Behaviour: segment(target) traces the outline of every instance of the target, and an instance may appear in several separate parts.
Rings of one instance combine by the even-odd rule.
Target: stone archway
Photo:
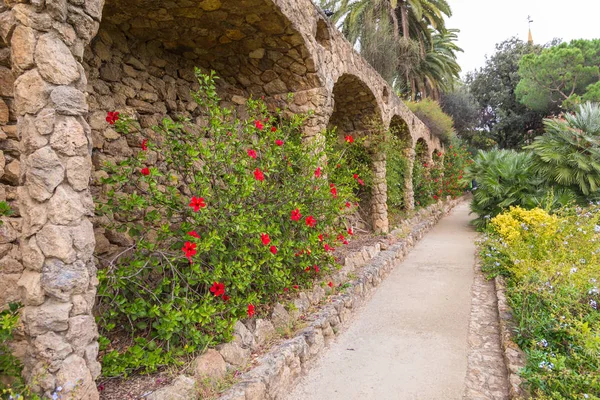
[[[414,192],[413,188],[412,175],[415,158],[414,143],[407,123],[400,115],[394,115],[391,119],[389,128],[390,134],[399,139],[404,146],[404,152],[406,159],[406,167],[404,179],[404,206],[406,210],[410,210],[414,209]]]
[[[106,111],[118,111],[135,116],[143,129],[148,129],[166,115],[186,117],[203,124],[190,93],[196,86],[193,66],[215,70],[222,78],[217,89],[225,105],[236,105],[241,116],[248,96],[264,96],[270,107],[280,105],[290,91],[295,94],[291,112],[317,111],[307,126],[307,136],[314,136],[329,123],[344,132],[371,137],[391,114],[402,114],[414,136],[426,134],[427,128],[411,114],[388,86],[330,23],[319,14],[310,0],[105,0],[37,1],[7,1],[0,6],[0,129],[6,136],[0,154],[0,193],[16,212],[0,226],[0,262],[0,303],[21,299],[23,328],[16,339],[15,352],[25,362],[24,374],[35,390],[48,396],[60,385],[63,397],[94,399],[98,397],[93,381],[99,375],[97,332],[92,313],[97,282],[93,253],[110,252],[121,238],[94,226],[92,195],[101,192],[102,163],[127,157],[142,145],[136,134],[121,137],[105,122]],[[374,231],[388,231],[385,153],[372,156],[375,179],[370,211]],[[329,120],[332,96],[336,105]],[[354,71],[340,76],[341,71]]]
[[[334,109],[328,124],[329,129],[336,128],[341,141],[348,135],[359,138],[366,138],[366,144],[374,149],[378,139],[382,139],[382,123],[381,112],[375,96],[366,84],[354,75],[345,74],[339,77],[333,88]],[[387,213],[387,192],[386,181],[385,152],[374,150],[371,154],[371,158],[373,173],[373,186],[370,198],[366,198],[361,202],[370,204],[368,211],[363,213],[366,221],[375,232],[387,232],[389,228]]]

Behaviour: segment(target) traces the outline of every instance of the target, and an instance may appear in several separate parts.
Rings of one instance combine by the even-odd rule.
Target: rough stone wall
[[[21,222],[19,216],[17,200],[17,187],[19,183],[20,167],[20,152],[17,128],[17,119],[14,107],[14,75],[12,69],[10,42],[5,41],[9,32],[2,28],[0,42],[0,201],[7,202],[13,211],[12,217],[3,217],[0,227],[0,306],[20,299],[17,283],[23,270],[19,248],[18,239]],[[7,7],[0,5],[0,12],[6,11]]]
[[[16,346],[23,350],[24,374],[34,389],[50,397],[60,386],[63,398],[99,398],[94,382],[99,373],[97,331],[91,311],[95,299],[96,271],[92,257],[95,244],[92,225],[88,218],[93,214],[93,201],[88,188],[90,173],[91,132],[86,120],[88,109],[85,93],[87,80],[81,63],[84,49],[97,31],[102,10],[102,0],[72,1],[37,1],[5,2],[0,17],[3,42],[10,44],[13,76],[14,114],[17,120],[17,130],[14,142],[20,152],[14,151],[11,157],[20,162],[18,177],[9,183],[18,185],[18,201],[21,229],[17,238],[23,270],[17,283],[24,306],[21,317],[24,340]]]

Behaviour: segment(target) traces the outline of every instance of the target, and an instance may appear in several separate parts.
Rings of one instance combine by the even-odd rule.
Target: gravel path
[[[497,385],[500,397],[486,397],[485,391],[477,386],[481,381],[484,385],[492,381],[483,379],[471,379],[475,369],[489,361],[491,367],[495,369],[502,353],[491,351],[484,345],[470,348],[468,344],[478,343],[475,337],[484,342],[497,341],[497,336],[490,337],[489,326],[484,323],[472,325],[470,333],[472,287],[474,280],[475,231],[468,225],[468,203],[464,202],[455,208],[450,215],[442,219],[411,252],[400,266],[395,269],[350,324],[348,330],[340,335],[289,395],[287,400],[385,400],[389,399],[408,400],[446,400],[466,398],[488,399],[502,399],[502,382]],[[474,310],[479,307],[491,310],[487,302],[481,306],[478,301],[473,301]],[[474,313],[479,318],[496,318],[491,313]],[[479,292],[484,299],[489,295],[493,306],[493,292]],[[473,392],[467,392],[467,382]],[[468,397],[477,392],[478,397]],[[480,332],[473,332],[480,325]],[[475,363],[479,358],[483,363]]]

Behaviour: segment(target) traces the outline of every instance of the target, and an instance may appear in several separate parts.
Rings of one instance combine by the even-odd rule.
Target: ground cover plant
[[[349,166],[343,153],[356,144],[352,137],[311,144],[303,141],[301,133],[305,116],[283,117],[283,111],[269,113],[263,102],[250,99],[247,104],[248,118],[240,121],[232,109],[220,107],[213,75],[204,75],[197,71],[201,89],[193,96],[205,112],[206,126],[193,125],[190,121],[165,119],[152,137],[140,138],[142,151],[117,165],[107,165],[106,197],[98,200],[98,213],[113,221],[107,228],[130,236],[133,244],[116,255],[99,273],[98,309],[104,376],[125,375],[135,370],[151,372],[163,365],[177,363],[179,358],[230,339],[233,325],[237,320],[267,313],[271,302],[283,293],[309,287],[334,265],[332,250],[345,243],[354,232],[344,216],[353,214],[366,177],[357,165]],[[139,134],[135,121],[124,115],[110,112],[106,119],[120,132],[129,135]],[[121,346],[112,345],[110,338],[126,338]]]
[[[599,399],[600,393],[600,267],[600,206],[594,204],[587,207],[565,208],[552,215],[539,207],[528,210],[516,206],[492,218],[481,246],[482,270],[492,275],[501,275],[507,278],[507,298],[516,322],[516,342],[527,355],[527,365],[520,373],[535,398],[556,399]]]

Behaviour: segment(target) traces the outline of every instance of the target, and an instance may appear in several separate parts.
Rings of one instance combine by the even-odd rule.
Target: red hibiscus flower
[[[288,292],[289,291],[289,287],[288,289],[287,287],[283,289],[284,292]]]
[[[308,216],[305,220],[306,225],[310,227],[314,227],[316,225],[316,221],[313,216]]]
[[[195,231],[191,231],[187,233],[188,235],[196,238],[200,238],[200,235]]]
[[[257,154],[255,150],[251,149],[248,149],[247,152],[248,156],[254,159],[258,158],[257,157]]]
[[[262,121],[256,120],[254,122],[256,128],[260,130],[262,130],[264,126],[261,122]]]
[[[346,202],[345,206],[347,207],[345,208],[351,208],[351,203],[350,202]]]
[[[198,252],[195,250],[197,245],[188,241],[189,242],[186,242],[182,248],[182,250],[187,258],[191,261],[191,257],[195,255]]]
[[[218,297],[224,295],[225,291],[225,286],[223,283],[219,283],[215,281],[212,286],[211,285],[210,291],[214,296]]]
[[[354,141],[353,137],[351,135],[347,135],[346,137],[345,135],[345,141],[348,143],[353,143]]]
[[[311,268],[310,266],[309,266],[305,268],[305,272],[310,272]]]
[[[194,196],[191,200],[189,204],[189,206],[193,208],[195,212],[197,212],[202,208],[206,207],[206,205],[204,201],[204,198],[200,197],[199,198]]]
[[[343,242],[345,240],[345,236],[343,234],[339,234],[337,238],[338,240]]]
[[[438,198],[438,196],[437,195],[433,195],[433,197],[436,201]]]
[[[144,139],[141,144],[141,147],[143,151],[147,151],[148,149],[147,142],[148,144],[148,139]]]
[[[324,250],[327,251],[333,251],[336,249],[330,246],[326,243],[324,245]]]
[[[111,125],[114,125],[117,120],[118,122],[119,118],[119,112],[108,112],[106,117],[106,121]]]
[[[230,296],[224,294],[222,295],[222,299],[225,303],[226,302],[230,299]]]
[[[323,234],[319,234],[318,238],[320,239],[318,240],[322,242],[324,238],[323,239]]]
[[[251,318],[254,316],[255,312],[255,306],[251,304],[249,304],[247,310],[248,317]]]
[[[272,245],[269,250],[270,250],[271,253],[275,255],[276,253],[277,255],[277,247],[273,245]]]
[[[314,265],[313,267],[316,273],[319,273],[320,269],[317,265]]]
[[[277,139],[275,142],[277,146],[283,146],[284,142],[281,140]]]
[[[352,228],[348,228],[347,232],[348,232],[349,235],[353,235],[354,233]]]
[[[277,130],[278,129],[274,126],[271,127],[271,132],[276,132]]]
[[[264,175],[262,171],[258,168],[256,168],[254,172],[254,176],[256,180],[261,181],[261,182],[264,181]]]
[[[364,181],[363,183],[362,179],[358,178],[357,181],[360,185],[364,186]]]
[[[146,167],[141,169],[141,174],[145,176],[148,176],[150,173],[150,171],[148,167]]]
[[[331,288],[333,287],[333,282],[330,281],[327,285]]]
[[[299,286],[298,285],[294,285],[293,288],[295,289],[299,289]]]
[[[337,198],[337,190],[335,186],[336,185],[332,183],[331,185],[330,183],[330,191],[334,198]]]
[[[264,245],[268,245],[270,242],[270,238],[268,234],[261,233],[261,240],[263,244]]]
[[[318,167],[315,171],[314,173],[315,177],[319,178],[321,175],[321,167]]]
[[[295,221],[299,221],[302,216],[298,208],[291,212],[291,220]]]

